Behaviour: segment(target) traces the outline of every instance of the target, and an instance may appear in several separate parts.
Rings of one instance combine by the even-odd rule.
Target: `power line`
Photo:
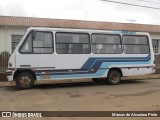
[[[160,4],[160,2],[153,2],[146,0],[136,0],[139,1],[150,3]]]
[[[140,5],[128,3],[123,2],[119,2],[110,0],[101,0],[101,1],[114,3],[119,4],[129,5],[132,6],[141,7],[145,8],[154,9],[160,10],[160,8],[153,7]]]

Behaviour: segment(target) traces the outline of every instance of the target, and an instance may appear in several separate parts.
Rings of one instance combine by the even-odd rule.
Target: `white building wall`
[[[7,51],[11,53],[12,52],[11,48],[12,50],[11,43],[11,36],[14,35],[24,35],[24,34],[27,29],[27,27],[14,27],[2,26],[4,27],[0,27],[0,53],[4,51]]]
[[[159,55],[160,53],[160,33],[150,33],[150,34],[152,41],[154,39],[159,40],[158,49],[158,53],[154,54],[157,55]]]
[[[156,66],[159,66],[160,64],[160,33],[150,33],[151,39],[153,40],[154,39],[159,40],[158,47],[158,53],[155,53],[155,62]]]
[[[152,40],[153,39],[160,39],[160,33],[149,33]]]

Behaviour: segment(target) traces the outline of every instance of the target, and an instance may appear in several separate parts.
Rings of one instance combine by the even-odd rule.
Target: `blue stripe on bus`
[[[109,69],[98,69],[96,73],[88,74],[77,74],[63,75],[50,75],[50,78],[53,79],[60,78],[58,79],[63,78],[61,79],[66,78],[83,78],[87,77],[85,78],[90,77],[99,77],[104,76],[104,75],[107,71]],[[100,67],[101,68],[107,68],[111,65],[116,65],[114,64],[119,65],[123,65],[138,64],[144,64],[142,65],[147,64],[148,64],[152,61],[150,59],[149,61],[143,62],[134,62],[136,63],[130,62],[122,62],[124,63],[120,62],[115,62],[117,63],[113,62],[115,63],[112,62],[108,63],[104,62]]]
[[[44,74],[40,73],[43,71],[35,71],[38,80],[38,77],[39,79],[41,75],[49,75],[51,79],[52,78],[75,78],[80,77],[103,76],[104,73],[106,72],[110,65],[126,65],[133,64],[131,65],[140,64],[147,64],[151,62],[151,56],[150,54],[146,57],[132,57],[122,58],[114,57],[110,58],[102,57],[93,57],[88,59],[81,68],[82,69],[77,69],[72,71],[66,70],[54,70],[48,71],[47,70],[48,74]],[[45,71],[44,69],[43,73]]]
[[[136,62],[143,61],[147,61],[151,59],[151,55],[150,54],[146,57],[129,57],[123,58],[125,57],[121,58],[123,57],[113,57],[109,58],[103,57],[98,58],[98,57],[89,58],[84,64],[81,68],[82,69],[88,69],[99,68],[99,67],[102,63],[103,62]]]

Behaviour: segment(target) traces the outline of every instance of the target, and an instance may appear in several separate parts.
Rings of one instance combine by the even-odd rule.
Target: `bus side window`
[[[36,32],[36,36],[33,42],[33,53],[52,53],[53,51],[53,46],[52,33],[50,32]]]
[[[92,39],[93,53],[98,54],[121,54],[122,52],[122,48],[120,35],[109,34],[105,34],[95,33],[93,34],[92,35]]]
[[[33,38],[32,35],[34,33],[30,32],[29,34],[26,38],[23,44],[22,43],[22,47],[20,47],[20,53],[41,54],[48,54],[53,53],[53,36],[51,32],[42,32],[44,31],[40,32],[38,30],[34,36]]]
[[[148,41],[148,37],[147,36],[137,35],[123,35],[123,41],[124,49],[124,53],[129,54],[146,54],[150,53],[149,45]]]
[[[28,36],[27,36],[25,41],[22,45],[22,47],[20,47],[20,52],[23,53],[31,53],[32,51],[32,32],[30,32]]]
[[[56,35],[56,52],[59,54],[89,54],[91,50],[90,49],[89,34],[87,33],[69,33],[65,32],[61,33],[62,32],[57,32]]]

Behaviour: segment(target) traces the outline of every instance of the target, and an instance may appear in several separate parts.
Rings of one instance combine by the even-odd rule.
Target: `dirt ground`
[[[135,77],[129,78],[123,78],[121,85],[117,85],[111,86],[113,85],[97,84],[93,83],[90,79],[76,80],[71,80],[56,82],[42,82],[38,83],[33,89],[27,90],[18,90],[14,85],[14,83],[0,82],[0,111],[160,111],[160,75],[154,76]],[[122,118],[124,117],[116,118],[112,117],[110,118],[105,117],[97,118],[91,118],[67,117],[63,118],[37,118],[37,120],[42,119],[51,120],[49,119],[62,120],[78,120],[83,119],[87,120],[90,119],[95,120],[104,119],[119,120],[138,119],[142,120],[149,119],[160,119],[155,117],[151,118]],[[11,118],[16,120],[18,118]]]

